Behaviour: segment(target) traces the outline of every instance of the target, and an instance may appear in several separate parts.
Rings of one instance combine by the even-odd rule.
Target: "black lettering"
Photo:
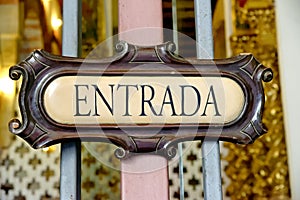
[[[221,116],[218,110],[217,102],[216,100],[214,91],[213,86],[210,86],[210,89],[207,99],[204,111],[202,115],[202,116],[206,116],[206,111],[208,104],[213,104],[215,109],[215,114],[216,112],[215,116]],[[211,95],[212,97],[212,101],[209,101],[210,97]]]
[[[113,96],[113,90],[114,84],[109,84],[109,85],[111,88],[111,105],[109,105],[109,104],[105,98],[102,93],[99,89],[97,85],[91,85],[94,87],[95,91],[95,97],[94,101],[95,105],[95,114],[92,116],[100,116],[97,111],[98,111],[97,104],[97,94],[99,95],[106,106],[112,115],[114,115],[113,112],[114,99]]]
[[[138,91],[138,86],[136,85],[124,85],[118,84],[117,90],[121,87],[125,87],[125,96],[126,94],[125,99],[125,114],[122,116],[132,116],[129,112],[129,87],[133,87],[137,89]]]
[[[141,112],[140,116],[148,116],[145,113],[145,103],[149,103],[148,104],[153,114],[157,116],[157,114],[154,109],[151,102],[153,100],[155,93],[154,88],[152,86],[148,85],[140,85],[142,89],[142,97],[141,104],[142,102]],[[149,88],[151,90],[151,94],[149,99],[146,99],[145,94],[145,87]]]
[[[182,112],[181,112],[180,116],[191,116],[195,115],[198,111],[200,107],[201,101],[201,97],[199,92],[197,88],[191,85],[180,85],[181,89],[181,108]],[[194,90],[197,97],[197,105],[194,112],[189,114],[188,115],[185,111],[185,88],[192,88]]]
[[[76,112],[74,116],[90,116],[91,110],[88,111],[90,112],[83,114],[85,113],[80,113],[80,102],[85,102],[83,103],[87,104],[87,96],[85,96],[82,98],[79,97],[79,87],[83,87],[87,89],[87,91],[89,90],[89,86],[87,85],[74,85],[75,87],[75,92],[76,96],[75,94],[76,99],[75,102]]]
[[[165,104],[169,104],[171,106],[172,112],[172,116],[177,116],[177,114],[176,114],[174,105],[172,96],[171,91],[169,86],[167,86],[164,96],[164,97],[161,108],[159,115],[159,116],[163,116],[162,115],[163,108]],[[166,98],[168,95],[169,101],[166,101]]]

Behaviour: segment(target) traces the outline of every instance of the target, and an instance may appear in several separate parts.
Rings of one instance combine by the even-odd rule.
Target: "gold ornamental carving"
[[[269,84],[264,85],[266,93],[266,101],[263,121],[269,132],[252,144],[245,146],[239,146],[227,143],[225,145],[229,150],[228,155],[224,158],[228,163],[224,171],[231,181],[229,185],[226,189],[226,195],[236,200],[245,199],[290,199],[290,194],[289,179],[285,138],[285,133],[283,121],[283,112],[281,98],[277,51],[274,2],[266,0],[262,1],[257,1],[253,0],[243,1],[233,0],[233,12],[235,28],[234,34],[231,38],[231,46],[234,55],[243,52],[251,52],[266,66],[271,67],[274,73],[273,81]]]

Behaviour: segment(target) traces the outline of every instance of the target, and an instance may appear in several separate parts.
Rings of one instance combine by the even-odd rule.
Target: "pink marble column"
[[[121,196],[122,200],[167,200],[169,199],[168,170],[168,161],[163,157],[156,155],[142,154],[122,160],[121,165]],[[162,19],[162,0],[119,0],[119,39],[138,45],[155,45],[163,42]]]
[[[163,33],[162,29],[163,25],[162,6],[162,0],[119,0],[119,39],[124,40],[130,43],[140,45],[150,45],[161,44],[163,41]]]
[[[163,157],[155,155],[138,155],[125,160],[122,160],[121,165],[122,172],[121,177],[121,194],[122,200],[169,200],[168,170],[167,165],[167,160]]]

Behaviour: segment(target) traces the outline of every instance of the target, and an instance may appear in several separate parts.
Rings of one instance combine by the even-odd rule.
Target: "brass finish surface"
[[[226,190],[226,195],[231,197],[231,199],[290,199],[290,194],[289,179],[285,138],[285,133],[283,121],[283,112],[280,92],[280,88],[276,36],[274,5],[273,1],[262,1],[257,8],[253,0],[243,5],[239,4],[239,1],[233,1],[235,20],[234,18],[235,28],[234,34],[231,38],[231,42],[233,54],[237,54],[241,52],[251,52],[265,65],[271,67],[274,73],[274,77],[271,83],[264,85],[266,101],[263,122],[268,129],[268,133],[251,145],[243,146],[239,146],[232,144],[226,142],[225,146],[230,149],[228,155],[224,158],[228,163],[224,173],[232,180]]]

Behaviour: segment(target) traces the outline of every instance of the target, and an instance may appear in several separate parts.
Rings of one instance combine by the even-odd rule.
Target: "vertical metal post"
[[[180,191],[180,200],[184,200],[185,196],[184,197],[185,189],[184,177],[183,166],[183,147],[182,143],[179,143],[178,146],[179,162],[179,175]]]
[[[179,169],[179,176],[180,194],[180,200],[184,200],[184,191],[185,187],[184,182],[183,163],[183,147],[182,143],[178,143],[178,149],[179,163],[178,161]],[[177,14],[177,0],[172,0],[172,12],[173,30],[173,41],[176,45],[176,52],[178,55],[179,46],[178,37],[178,33]]]
[[[173,26],[172,24],[173,30],[173,41],[176,45],[177,49],[176,47],[176,53],[178,53],[178,30],[177,15],[177,0],[172,0],[172,16]]]
[[[230,44],[230,38],[233,33],[233,29],[232,14],[232,2],[230,1],[226,1],[226,0],[223,2],[224,8],[224,15],[225,21],[224,19],[225,25],[225,34],[226,40],[225,38],[226,46],[226,56],[229,57],[232,55],[232,52]]]
[[[219,143],[216,139],[215,141],[203,141],[202,148],[202,166],[203,172],[204,194],[204,198],[207,200],[212,200],[210,199],[218,200],[222,199],[221,169],[220,162],[220,150]],[[200,59],[204,59],[213,58],[213,46],[212,25],[211,0],[195,0],[195,19],[196,29],[197,51],[197,57]]]
[[[69,142],[67,143],[62,143],[61,148],[61,154],[60,169],[61,173],[60,178],[60,200],[79,200],[81,193],[81,153],[80,142]],[[81,50],[81,0],[64,0],[63,3],[63,21],[62,54],[65,56],[77,57],[80,56]]]

